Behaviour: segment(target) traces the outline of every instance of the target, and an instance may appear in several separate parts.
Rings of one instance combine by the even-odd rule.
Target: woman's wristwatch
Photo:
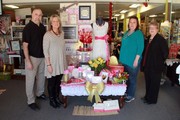
[[[52,65],[50,64],[48,64],[47,67]]]

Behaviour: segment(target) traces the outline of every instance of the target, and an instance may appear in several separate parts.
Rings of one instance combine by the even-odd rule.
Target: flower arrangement
[[[124,83],[122,82],[128,80],[129,74],[127,72],[123,72],[121,73],[117,74],[119,75],[114,76],[113,81],[116,83]]]
[[[84,44],[88,44],[92,43],[92,31],[87,31],[89,30],[81,29],[83,30],[79,30],[78,33],[80,41]]]
[[[99,57],[96,59],[88,61],[88,63],[92,70],[94,70],[95,74],[99,75],[99,74],[101,71],[102,70],[105,68],[106,68],[106,62],[103,58]]]

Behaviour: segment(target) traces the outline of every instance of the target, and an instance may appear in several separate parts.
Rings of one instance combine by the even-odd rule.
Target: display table
[[[167,71],[166,70],[166,75],[169,79],[171,82],[172,86],[174,86],[174,84],[180,85],[179,84],[178,78],[179,76],[180,75],[176,74],[176,69],[180,63],[180,60],[178,59],[167,59],[165,63],[166,63]]]
[[[178,63],[180,63],[180,59],[166,59],[165,63],[166,63],[167,66],[173,66],[173,64]]]
[[[66,109],[67,105],[67,96],[88,96],[88,94],[85,88],[85,84],[71,85],[65,84],[61,84],[61,90],[63,97],[64,106]],[[124,95],[126,91],[126,87],[127,88],[126,84],[105,84],[105,88],[101,95],[99,96],[108,96],[112,95],[113,96],[120,96],[120,107],[122,108],[124,105]]]

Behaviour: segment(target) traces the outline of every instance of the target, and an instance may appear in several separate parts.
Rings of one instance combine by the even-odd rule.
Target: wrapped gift
[[[118,100],[110,100],[102,102],[104,103],[104,111],[119,111],[120,110],[119,105],[119,104]]]
[[[67,82],[69,79],[69,72],[70,71],[66,70],[64,72],[63,78],[64,82]]]
[[[117,60],[116,56],[111,56],[110,59],[111,60],[107,62],[107,66],[110,71],[113,72],[119,71],[120,73],[124,72],[124,66],[123,66],[120,64],[118,64],[118,60]]]
[[[104,103],[94,103],[93,106],[95,112],[104,112]]]
[[[105,83],[107,83],[108,78],[108,74],[110,73],[102,71],[100,74],[101,78],[102,76],[102,81]]]
[[[72,77],[78,78],[79,76],[79,72],[78,68],[74,68],[72,71]]]
[[[93,104],[94,110],[94,111],[99,112],[115,111],[119,111],[120,110],[119,105],[119,104],[118,100],[110,100],[106,101],[103,101],[103,103],[95,103]]]
[[[86,77],[85,77],[87,81],[93,82],[92,81],[92,79],[94,75],[94,71],[86,71]]]
[[[96,84],[102,82],[102,77],[100,76],[93,76],[91,81],[93,81],[91,82]]]

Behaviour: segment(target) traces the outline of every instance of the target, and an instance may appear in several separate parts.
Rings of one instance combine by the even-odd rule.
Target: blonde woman
[[[64,34],[62,30],[61,29],[61,24],[60,17],[57,15],[55,14],[50,17],[50,19],[48,29],[48,30],[45,34],[43,40],[43,50],[45,58],[45,76],[47,77],[48,81],[48,91],[50,103],[51,106],[55,108],[60,107],[60,103],[59,96],[61,79],[63,75],[63,73],[66,68],[66,60],[64,48],[65,41],[64,40]]]
[[[143,103],[152,104],[156,104],[157,102],[159,90],[160,84],[161,76],[164,66],[164,62],[168,56],[168,46],[166,40],[158,33],[159,29],[158,24],[156,21],[152,21],[149,25],[149,30],[150,36],[148,36],[148,43],[146,47],[144,56],[143,61],[144,72],[145,78],[146,87],[146,91],[145,96],[141,99],[145,102]]]

